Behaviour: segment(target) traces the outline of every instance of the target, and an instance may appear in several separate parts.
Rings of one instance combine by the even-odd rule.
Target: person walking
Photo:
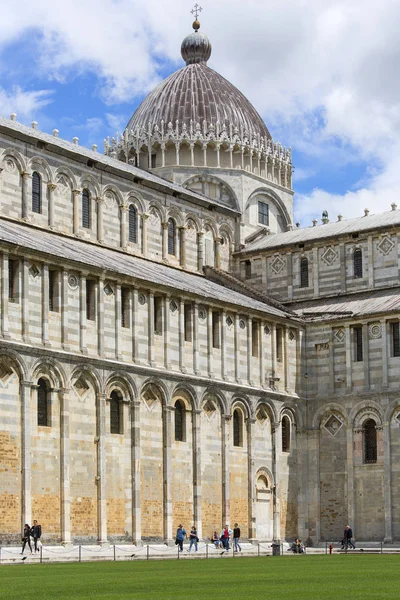
[[[175,543],[179,546],[178,552],[182,552],[183,550],[183,542],[187,534],[181,523],[178,527],[176,534],[176,539]]]
[[[29,548],[32,555],[32,549],[30,537],[31,535],[31,529],[30,525],[26,523],[24,526],[22,537],[22,550],[20,554],[23,555],[24,553],[25,547],[28,542],[28,544]]]
[[[235,522],[233,532],[234,552],[236,552],[241,551],[241,547],[239,543],[240,535],[241,534],[240,529],[237,522],[236,524]]]
[[[198,542],[199,540],[197,535],[197,531],[195,526],[192,526],[189,537],[190,541],[188,552],[192,552],[191,551],[193,545],[195,548],[195,552],[199,551],[198,550]]]
[[[221,555],[225,553],[224,552],[229,550],[229,542],[230,536],[233,532],[232,531],[226,523],[221,533],[220,538],[223,545],[224,549]]]
[[[355,545],[352,540],[353,536],[353,534],[352,530],[349,525],[347,525],[344,530],[344,536],[345,546],[347,550],[348,545],[353,549],[355,549]]]
[[[41,537],[42,533],[41,525],[39,524],[38,524],[37,520],[34,520],[33,523],[30,534],[33,538],[34,542],[34,549],[35,553],[40,551],[39,550],[37,544]]]

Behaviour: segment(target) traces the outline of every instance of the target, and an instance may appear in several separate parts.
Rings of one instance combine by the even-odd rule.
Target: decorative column
[[[217,238],[215,242],[215,268],[220,269],[221,267],[221,258],[220,254],[221,239],[219,238]]]
[[[202,411],[200,410],[193,409],[192,414],[192,427],[193,449],[193,502],[194,522],[197,529],[198,538],[202,539],[203,535],[202,530],[202,486],[201,463],[201,417]]]
[[[385,521],[385,532],[384,543],[393,543],[393,528],[392,523],[393,519],[392,510],[392,460],[390,448],[391,446],[391,437],[390,422],[384,422],[383,427],[384,462],[384,487],[383,485],[384,495]]]
[[[97,293],[97,339],[98,355],[102,358],[105,354],[104,339],[104,276],[103,274],[96,283]]]
[[[224,309],[221,314],[221,321],[222,319],[221,326],[221,376],[223,380],[227,380],[226,371],[226,312]]]
[[[47,184],[48,194],[48,223],[50,228],[54,228],[54,193],[57,186],[55,183],[49,183]]]
[[[260,386],[265,388],[265,345],[264,341],[265,335],[264,330],[265,326],[265,322],[261,320],[260,324],[259,341],[259,368]]]
[[[142,253],[145,258],[147,256],[148,248],[148,230],[147,232],[148,227],[147,223],[149,216],[148,214],[143,214],[141,215],[142,225]]]
[[[235,379],[238,384],[241,384],[240,369],[240,339],[239,314],[235,314],[234,321],[234,336],[235,344],[234,342],[235,362]]]
[[[287,393],[291,392],[289,389],[290,373],[289,368],[288,351],[289,341],[288,337],[289,331],[288,327],[285,326],[283,330],[283,344],[284,378],[284,388]]]
[[[249,535],[249,540],[256,540],[256,496],[255,473],[255,463],[253,455],[253,445],[254,427],[257,420],[249,418],[246,420],[247,434],[247,442],[248,464],[248,504],[249,526],[248,537]]]
[[[202,145],[203,151],[203,166],[207,167],[207,143],[203,143]]]
[[[129,208],[125,205],[121,205],[120,207],[121,219],[121,248],[125,250],[127,249],[128,242],[127,227],[127,215]]]
[[[272,466],[274,482],[273,495],[273,540],[280,540],[280,502],[279,498],[280,492],[278,484],[279,475],[278,470],[278,464],[280,460],[282,451],[281,448],[281,433],[280,422],[271,423],[272,427],[272,458],[273,462]]]
[[[168,258],[168,222],[162,222],[162,260],[167,262]]]
[[[29,219],[29,195],[28,193],[29,181],[31,178],[31,174],[25,171],[21,173],[22,179],[22,219],[27,220]]]
[[[154,293],[150,292],[148,295],[148,362],[151,367],[155,367],[155,359],[154,336]]]
[[[97,210],[97,241],[102,244],[104,241],[104,231],[103,216],[104,198],[102,197],[98,197],[96,198]]]
[[[318,256],[318,247],[314,247],[313,250],[313,267],[312,265],[313,277],[314,296],[315,298],[319,297],[319,277]]]
[[[347,288],[346,283],[346,252],[345,243],[340,241],[339,246],[339,251],[340,269],[341,293],[345,293]]]
[[[347,504],[348,522],[355,523],[355,497],[354,474],[354,449],[353,428],[351,423],[346,428],[347,464]],[[317,459],[319,456],[319,446],[317,455],[316,453]]]
[[[21,381],[20,386],[22,421],[21,464],[22,492],[22,499],[21,530],[25,523],[31,523],[31,511],[32,507],[31,500],[31,394],[32,382],[26,381]]]
[[[184,300],[181,298],[179,302],[179,366],[182,373],[186,373],[187,370],[185,366],[185,337],[184,304]]]
[[[382,358],[381,362],[382,376],[382,388],[387,390],[388,386],[388,347],[387,324],[385,319],[381,319],[382,343]]]
[[[96,439],[97,445],[97,474],[96,478],[97,486],[98,525],[98,540],[100,545],[107,545],[107,517],[106,494],[106,451],[105,447],[106,437],[106,395],[101,393],[97,395],[97,435]]]
[[[122,315],[121,304],[121,286],[118,282],[115,285],[115,356],[117,360],[122,360],[121,343],[121,337],[122,339],[121,330]]]
[[[369,235],[367,239],[368,255],[368,261],[366,261],[366,263],[368,274],[368,284],[370,289],[374,289],[374,271],[373,248],[373,236]]]
[[[140,486],[140,416],[140,401],[134,401],[131,405],[131,467],[132,489],[132,540],[135,545],[141,544],[141,509]]]
[[[250,162],[250,172],[253,173],[253,152],[250,148],[249,152]]]
[[[49,269],[47,264],[43,264],[42,267],[42,332],[42,344],[45,346],[50,346],[49,337]]]
[[[180,244],[180,265],[184,268],[186,268],[186,228],[186,226],[179,227],[179,231],[180,235],[179,234]]]
[[[80,350],[83,354],[87,354],[86,339],[86,328],[87,324],[86,309],[86,276],[82,273],[80,275]]]
[[[167,294],[164,299],[164,359],[164,365],[166,370],[169,371],[172,369],[170,362],[170,344],[169,340],[170,320],[170,296]]]
[[[138,351],[138,336],[137,332],[138,320],[138,289],[133,287],[132,298],[132,360],[135,364],[139,362]]]
[[[199,343],[198,320],[198,303],[194,301],[193,306],[193,369],[196,376],[200,375],[199,362]]]
[[[72,190],[73,200],[73,232],[76,236],[77,235],[79,234],[80,226],[80,204],[79,199],[80,201],[81,191],[76,189]]]
[[[179,166],[180,162],[180,143],[178,142],[175,143],[176,151],[176,165]]]
[[[222,516],[223,524],[230,522],[230,470],[229,466],[230,444],[230,427],[231,415],[221,414],[222,426]]]
[[[4,339],[10,339],[9,326],[8,312],[9,300],[9,256],[8,251],[4,250],[2,253],[1,262],[1,334]]]
[[[207,334],[208,348],[207,352],[208,366],[208,375],[211,379],[214,377],[213,366],[213,338],[212,315],[212,308],[208,306],[207,323]]]
[[[247,319],[247,379],[249,386],[253,386],[254,384],[252,380],[252,317],[249,316]]]
[[[162,163],[161,167],[165,167],[165,143],[161,143],[161,149]]]
[[[29,334],[29,269],[29,263],[27,258],[23,258],[21,261],[22,271],[22,278],[21,301],[21,320],[22,338],[25,343],[30,343]]]
[[[220,147],[221,145],[217,143],[216,145],[217,159],[217,168],[220,168]]]
[[[362,327],[362,332],[363,354],[363,358],[364,380],[364,387],[365,391],[369,391],[370,384],[369,351],[369,345],[368,324],[364,323]]]
[[[192,142],[190,145],[191,162],[191,164],[192,168],[193,167],[195,166],[194,155],[194,145]]]
[[[351,392],[352,388],[352,352],[351,335],[352,331],[349,325],[345,325],[345,336],[346,358],[346,384],[347,392]]]
[[[164,537],[166,542],[172,542],[173,535],[172,528],[172,458],[171,454],[172,436],[172,426],[171,413],[174,409],[173,407],[163,405],[163,427],[164,431],[163,440],[163,496],[164,522]]]
[[[229,146],[230,162],[230,168],[232,169],[234,168],[233,163],[233,146],[231,143]]]
[[[198,232],[197,237],[198,245],[197,243],[198,251],[198,261],[197,259],[198,265],[198,271],[201,272],[203,271],[204,261],[204,232]]]
[[[61,279],[61,342],[63,350],[69,351],[68,330],[68,278],[68,272],[63,268],[60,275]]]
[[[59,390],[60,410],[60,482],[61,504],[61,531],[62,545],[67,545],[71,544],[71,525],[70,510],[71,506],[70,493],[70,434],[69,419],[70,415],[69,400],[69,389]]]

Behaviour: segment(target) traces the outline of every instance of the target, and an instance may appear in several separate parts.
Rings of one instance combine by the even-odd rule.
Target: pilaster
[[[230,447],[230,427],[231,415],[221,415],[222,424],[222,517],[223,523],[230,523],[230,469],[229,465]]]
[[[42,266],[42,325],[42,342],[44,346],[50,346],[49,337],[49,270],[48,265],[44,263]],[[27,323],[29,323],[29,315],[28,319]]]
[[[73,231],[74,235],[78,235],[79,234],[80,226],[80,204],[79,199],[80,201],[81,191],[76,189],[72,190],[73,202]]]
[[[96,478],[97,486],[98,512],[98,540],[101,545],[105,545],[108,543],[107,536],[107,516],[106,493],[106,450],[105,446],[106,442],[106,398],[105,394],[97,394],[96,398],[97,406],[97,435],[96,439],[97,447],[97,474]]]
[[[198,536],[201,540],[203,536],[202,529],[202,485],[201,462],[201,417],[202,411],[194,409],[192,413],[192,425],[193,447],[193,495],[194,517],[195,525],[197,529]]]
[[[141,457],[140,448],[140,402],[134,401],[131,405],[131,466],[132,488],[132,539],[135,544],[141,543],[141,506],[140,483],[140,473],[141,475],[140,464]]]
[[[26,381],[21,381],[20,385],[22,422],[21,464],[22,486],[22,514],[21,531],[25,523],[31,523],[32,512],[31,495],[31,407],[31,394],[32,382]]]
[[[4,339],[10,338],[9,327],[8,311],[9,301],[9,256],[8,251],[4,250],[1,257],[1,334]]]
[[[164,497],[164,537],[167,542],[172,540],[173,535],[172,526],[172,455],[171,451],[172,439],[172,427],[171,412],[174,410],[173,407],[163,405],[163,424],[164,432],[163,455],[163,475],[164,479],[163,483]]]
[[[31,174],[25,171],[21,173],[22,179],[22,219],[27,221],[29,218],[29,192],[28,194],[29,188],[29,182],[31,179]]]
[[[60,477],[61,503],[61,536],[63,545],[71,544],[71,520],[70,511],[71,507],[70,488],[70,428],[69,417],[70,413],[69,400],[69,390],[65,389],[59,391],[60,407]]]
[[[54,193],[57,186],[55,183],[49,183],[47,184],[48,194],[48,223],[50,228],[53,229],[54,227]]]

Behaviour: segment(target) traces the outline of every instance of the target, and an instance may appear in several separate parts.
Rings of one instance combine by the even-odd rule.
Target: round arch
[[[246,203],[244,211],[246,212],[251,205],[254,199],[258,196],[263,196],[266,200],[271,201],[275,204],[284,218],[285,222],[285,225],[287,229],[292,225],[292,221],[289,213],[284,203],[275,191],[269,188],[261,187],[253,191],[249,197]]]
[[[104,392],[104,387],[100,376],[98,372],[94,367],[90,368],[85,365],[77,365],[71,372],[69,381],[71,386],[73,385],[73,382],[77,380],[81,375],[90,382],[96,394]]]
[[[107,397],[110,397],[112,391],[119,390],[131,403],[138,397],[136,385],[130,375],[123,371],[115,372],[110,375],[106,381],[105,386],[106,393]]]
[[[29,381],[29,370],[27,365],[23,359],[23,357],[13,350],[8,350],[2,349],[0,352],[0,362],[13,369],[17,374],[21,382],[22,381]]]
[[[31,381],[35,381],[42,377],[47,377],[51,383],[52,388],[66,388],[67,377],[63,368],[58,362],[53,359],[47,358],[40,358],[31,366]]]
[[[350,413],[349,418],[349,423],[351,423],[353,427],[357,428],[361,428],[364,422],[369,419],[374,419],[377,423],[377,425],[382,426],[383,422],[383,412],[381,408],[378,403],[371,401],[366,400],[359,403],[354,407]]]
[[[54,173],[54,178],[57,183],[59,179],[63,177],[64,178],[69,182],[72,191],[78,188],[78,183],[76,178],[73,172],[68,167],[64,166],[61,167],[57,168]]]
[[[85,173],[81,176],[80,181],[80,186],[82,190],[85,189],[89,189],[90,192],[95,198],[100,197],[100,189],[98,181],[90,174]]]
[[[162,380],[154,377],[145,380],[140,389],[140,399],[143,399],[146,393],[151,397],[155,399],[160,400],[162,406],[166,406],[170,404],[169,400],[170,400],[168,389]]]
[[[195,410],[198,406],[197,395],[193,387],[188,384],[178,384],[174,389],[171,394],[171,405],[174,405],[175,401],[181,399],[185,402],[186,410]]]
[[[103,186],[101,192],[101,194],[104,198],[106,194],[109,193],[113,194],[117,202],[118,206],[121,206],[123,203],[123,196],[119,189],[115,186],[111,184],[106,184],[108,185]]]
[[[138,213],[142,214],[146,212],[146,206],[144,201],[140,194],[137,193],[133,191],[131,191],[126,194],[125,193],[124,201],[124,205],[128,206],[129,208],[129,205],[133,204],[138,211]]]
[[[43,176],[44,174],[46,179],[46,183],[49,183],[53,182],[53,174],[51,169],[47,161],[42,158],[43,157],[35,156],[29,160],[27,167],[28,170],[31,174],[36,171]]]
[[[315,429],[321,427],[324,417],[329,413],[336,413],[340,414],[343,419],[346,426],[348,426],[349,420],[349,416],[346,410],[339,404],[331,402],[323,406],[317,410],[313,418],[312,427]]]
[[[6,148],[2,153],[0,162],[4,162],[8,157],[13,158],[16,163],[19,170],[20,175],[21,174],[27,170],[27,168],[25,160],[23,156],[16,150],[12,148]]]

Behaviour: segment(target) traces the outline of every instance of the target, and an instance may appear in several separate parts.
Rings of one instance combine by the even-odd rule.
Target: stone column
[[[313,263],[312,268],[313,276],[314,298],[320,297],[319,296],[319,277],[318,248],[314,246],[313,251]]]
[[[293,299],[293,255],[292,251],[290,251],[286,253],[287,265],[287,281],[288,299],[291,300]],[[266,274],[266,270],[265,268],[265,272]]]
[[[351,336],[352,332],[349,325],[345,325],[345,336],[346,358],[346,384],[347,392],[351,392],[352,388],[352,343]]]
[[[164,332],[163,330],[164,356],[164,365],[166,370],[169,371],[173,368],[170,363],[170,343],[169,339],[170,323],[170,296],[168,293],[163,299],[163,324]]]
[[[66,545],[71,543],[71,522],[70,511],[71,507],[70,490],[70,435],[69,418],[70,414],[69,399],[69,389],[64,389],[59,391],[60,409],[60,482],[61,504],[61,533],[62,545]]]
[[[1,334],[4,339],[10,339],[9,328],[8,310],[9,300],[9,256],[8,251],[2,251],[1,268]]]
[[[73,233],[78,236],[80,229],[80,204],[79,199],[80,201],[81,191],[76,189],[72,190],[73,200]]]
[[[340,268],[341,292],[345,294],[347,288],[346,283],[346,254],[345,243],[343,242],[342,241],[339,245]]]
[[[364,381],[364,387],[365,391],[369,391],[370,383],[369,346],[368,324],[364,323],[362,327],[362,332],[363,354]]]
[[[25,523],[31,523],[32,510],[31,497],[31,394],[32,382],[26,381],[21,381],[20,384],[22,423],[21,460],[22,498],[21,531]]]
[[[138,318],[138,289],[133,287],[132,300],[132,359],[134,363],[138,363],[138,336],[137,332]]]
[[[252,380],[252,317],[249,316],[247,319],[247,378],[249,386],[253,386],[254,384]]]
[[[192,411],[192,436],[193,440],[192,444],[193,450],[193,502],[194,522],[197,529],[198,536],[201,540],[203,536],[202,529],[202,485],[201,462],[201,417],[202,411],[194,409]]]
[[[127,222],[128,206],[124,205],[120,205],[121,223],[121,248],[125,250],[127,249],[128,242],[127,227]]]
[[[259,339],[259,354],[260,386],[265,387],[265,346],[264,339],[265,335],[264,330],[265,326],[265,322],[261,320],[260,324]]]
[[[212,308],[208,306],[207,325],[207,331],[208,349],[207,353],[208,365],[208,375],[211,379],[214,377],[213,366],[213,338],[212,315]]]
[[[272,460],[273,462],[272,467],[274,482],[274,488],[272,489],[273,495],[272,499],[273,503],[273,540],[280,540],[280,496],[279,477],[278,464],[279,464],[282,452],[281,447],[281,431],[280,422],[276,422],[271,424],[272,434]]]
[[[351,423],[346,428],[346,435],[347,457],[347,502],[348,522],[355,524],[355,498],[354,475],[354,451],[353,428]],[[318,448],[318,458],[319,456],[319,446]],[[318,479],[319,482],[319,476]]]
[[[284,372],[284,388],[287,393],[290,393],[289,386],[290,377],[290,373],[288,355],[288,351],[289,341],[288,336],[289,332],[289,328],[285,326],[283,330],[283,350]]]
[[[117,360],[122,360],[121,343],[122,343],[121,336],[122,307],[121,306],[121,286],[118,282],[115,285],[115,355]]]
[[[388,387],[388,355],[387,324],[385,319],[381,319],[382,343],[382,359],[381,363],[382,373],[382,388],[387,389]]]
[[[234,337],[235,367],[235,381],[241,385],[240,368],[240,339],[239,314],[235,314],[234,321]]]
[[[180,265],[184,268],[186,268],[186,228],[183,226],[179,228],[180,236],[179,235],[180,243]]]
[[[68,322],[68,272],[64,269],[62,269],[61,274],[61,336],[61,340],[62,346],[64,350],[69,351],[68,329],[69,331]]]
[[[249,526],[248,537],[249,535],[249,540],[256,540],[256,503],[255,466],[253,446],[254,427],[256,423],[256,419],[249,418],[246,420],[247,434],[248,469],[248,504]]]
[[[198,271],[201,272],[203,271],[204,261],[204,232],[198,232],[197,236],[198,240],[198,261],[197,259],[198,265]]]
[[[171,413],[174,409],[173,407],[163,405],[163,427],[164,431],[163,450],[163,488],[164,492],[163,496],[164,518],[164,537],[166,542],[171,542],[173,537],[172,526],[172,458],[171,454],[172,436],[172,426]]]
[[[221,239],[219,238],[217,238],[215,242],[215,268],[220,269],[221,267],[221,254],[220,250],[221,244]]]
[[[231,415],[221,414],[222,426],[222,500],[222,516],[223,524],[230,523],[230,469],[229,465],[230,445],[230,427]]]
[[[373,236],[369,235],[367,239],[368,255],[368,260],[366,263],[367,268],[368,272],[368,284],[370,289],[374,289],[374,271],[373,248]]]
[[[276,374],[277,364],[276,342],[276,324],[272,322],[271,327],[271,365],[272,377],[274,378]],[[269,383],[269,387],[271,387],[270,381]],[[275,381],[274,384],[275,386]]]
[[[86,276],[82,273],[80,275],[80,350],[83,354],[87,354],[86,339],[86,328],[87,324],[86,309]]]
[[[29,182],[31,178],[31,174],[25,171],[21,173],[22,179],[22,219],[27,220],[29,219],[29,193],[28,195]]]
[[[195,166],[194,155],[194,144],[192,143],[191,142],[190,147],[191,161],[191,165],[192,167]]]
[[[383,422],[384,464],[384,487],[383,485],[384,495],[385,521],[385,532],[384,543],[393,543],[393,524],[392,507],[392,471],[391,442],[390,422]]]
[[[140,401],[134,401],[131,406],[131,467],[132,489],[132,540],[136,545],[141,544],[141,508],[140,485],[140,415]]]
[[[161,146],[162,162],[162,167],[165,167],[165,143],[162,143]]]
[[[22,338],[25,343],[30,343],[29,334],[29,321],[30,323],[29,314],[29,263],[27,258],[21,259],[22,269],[22,289],[21,300],[22,304],[21,308],[22,326]]]
[[[176,150],[176,165],[179,166],[180,162],[180,144],[179,142],[175,144]]]
[[[222,310],[221,317],[222,322],[221,323],[221,376],[223,380],[227,380],[226,371],[226,320],[227,316],[225,310]]]
[[[233,146],[231,143],[229,147],[230,159],[230,167],[231,169],[235,168],[233,166]]]
[[[97,338],[98,354],[101,358],[105,355],[104,338],[104,277],[103,274],[96,283],[97,293]]]
[[[185,364],[185,326],[184,315],[185,317],[184,308],[184,300],[181,298],[179,302],[179,366],[182,373],[186,373],[187,371]]]
[[[217,168],[220,168],[220,148],[221,144],[216,144],[217,160]]]
[[[103,216],[104,198],[102,197],[98,197],[96,198],[97,208],[97,241],[102,244],[104,241],[104,231]]]
[[[154,293],[150,292],[148,295],[148,362],[151,367],[155,367],[155,359],[154,336]]]
[[[193,306],[193,368],[195,375],[200,375],[199,362],[199,344],[198,321],[198,303],[194,301]]]
[[[162,260],[167,262],[168,258],[168,222],[162,222]]]
[[[203,143],[202,145],[203,151],[203,166],[207,167],[207,143]]]
[[[48,194],[48,223],[50,228],[54,228],[54,193],[57,186],[55,183],[49,183],[47,184]]]
[[[105,545],[108,543],[107,538],[107,517],[106,494],[106,413],[106,394],[99,393],[96,398],[97,402],[97,435],[96,439],[97,443],[97,474],[96,478],[97,486],[98,518],[98,540],[101,545]]]
[[[148,240],[147,223],[149,216],[148,214],[143,214],[141,215],[142,225],[142,253],[146,258],[148,251]]]
[[[43,264],[42,267],[42,344],[45,346],[50,346],[49,337],[49,269],[47,264]]]

